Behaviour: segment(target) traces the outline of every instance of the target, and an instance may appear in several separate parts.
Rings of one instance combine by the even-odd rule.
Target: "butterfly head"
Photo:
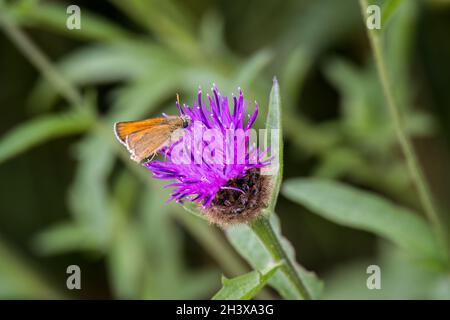
[[[183,115],[179,117],[182,119],[183,123],[183,128],[187,128],[191,123],[191,119],[190,116],[187,115]]]

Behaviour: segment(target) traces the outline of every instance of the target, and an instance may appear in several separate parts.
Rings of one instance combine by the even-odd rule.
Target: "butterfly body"
[[[166,116],[164,117],[152,118],[143,120],[133,121],[118,122],[114,124],[114,131],[117,138],[123,145],[125,145],[130,154],[131,159],[142,164],[144,164],[152,159],[160,149],[168,145],[174,132],[178,129],[186,128],[190,123],[190,118],[187,116]]]

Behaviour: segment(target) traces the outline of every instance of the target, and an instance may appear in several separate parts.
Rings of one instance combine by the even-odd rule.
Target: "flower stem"
[[[249,224],[250,228],[254,231],[270,254],[275,263],[283,263],[280,269],[294,286],[298,292],[304,299],[308,300],[312,299],[311,295],[308,290],[303,281],[296,270],[292,261],[287,254],[282,245],[280,239],[275,232],[267,216],[263,214],[263,216],[255,220]]]
[[[433,198],[431,192],[419,163],[418,159],[411,142],[405,130],[401,115],[392,91],[393,87],[388,75],[383,50],[381,34],[374,29],[372,30],[368,29],[368,35],[373,53],[374,55],[379,77],[393,122],[398,141],[405,157],[407,168],[418,193],[424,212],[434,228],[437,236],[442,245],[445,250],[445,254],[447,257],[447,239],[446,234],[437,212],[433,203]],[[364,19],[368,18],[367,8],[368,4],[367,0],[360,0],[360,5]]]

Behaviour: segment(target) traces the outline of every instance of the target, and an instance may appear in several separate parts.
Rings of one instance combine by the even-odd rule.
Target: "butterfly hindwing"
[[[131,154],[132,159],[138,162],[142,162],[151,157],[159,150],[164,147],[167,141],[169,141],[171,133],[173,132],[173,126],[167,125],[160,125],[135,132],[127,136],[126,141],[126,145]]]

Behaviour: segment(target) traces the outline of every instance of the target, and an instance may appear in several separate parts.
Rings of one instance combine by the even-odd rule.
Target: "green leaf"
[[[338,224],[371,232],[389,240],[419,257],[440,261],[441,257],[436,240],[431,229],[422,218],[407,209],[396,205],[371,193],[362,191],[340,183],[321,179],[291,179],[285,182],[283,189],[283,195],[293,201],[303,205],[315,213]]]
[[[303,86],[307,76],[314,62],[312,53],[303,44],[291,52],[287,58],[282,71],[281,79],[283,84],[283,88],[282,92],[284,101],[284,111],[290,112],[298,112],[295,102],[298,101],[299,96],[303,89]],[[283,116],[287,116],[285,112]]]
[[[111,203],[106,181],[114,163],[113,151],[111,145],[106,142],[101,135],[97,132],[86,137],[78,147],[77,156],[80,161],[69,195],[68,201],[75,218],[74,222],[55,226],[39,234],[36,239],[35,249],[42,254],[53,254],[76,250],[96,250],[101,251],[105,250],[111,237],[112,227],[112,217],[113,207]]]
[[[230,279],[222,277],[222,281],[223,287],[213,296],[212,300],[248,300],[254,297],[259,291],[274,274],[279,268],[281,264],[270,267],[267,271],[262,272],[258,271],[253,271],[243,275]]]
[[[38,253],[44,255],[50,255],[64,253],[71,251],[84,251],[101,250],[100,245],[97,240],[91,229],[86,228],[86,226],[73,223],[64,223],[49,228],[38,234],[33,241],[33,246]]]
[[[381,19],[383,26],[387,26],[386,25],[389,21],[389,20],[392,15],[396,11],[403,0],[390,0],[388,1],[384,1],[383,5],[381,9]]]
[[[395,85],[394,96],[400,108],[404,110],[405,117],[422,108],[417,108],[417,101],[414,94],[418,89],[419,85],[414,80],[414,76],[410,67],[414,62],[415,57],[414,53],[417,45],[419,19],[421,7],[420,2],[414,1],[402,1],[400,5],[395,10],[395,14],[389,21],[389,27],[383,30],[384,51],[386,63],[387,72],[391,80]],[[390,3],[394,3],[397,1],[386,1],[386,7]],[[411,121],[405,118],[405,125]],[[384,24],[387,20],[382,20]]]
[[[207,56],[212,57],[222,57],[229,53],[224,36],[224,17],[220,15],[218,11],[213,9],[207,11],[202,17],[200,25],[200,31],[199,42],[201,49]]]
[[[50,115],[42,116],[21,124],[2,137],[0,144],[0,163],[20,154],[35,146],[46,142],[52,139],[82,132],[90,128],[93,123],[93,117],[87,112],[80,112],[77,110],[55,115]]]
[[[141,239],[142,235],[135,223],[129,223],[125,221],[117,224],[110,250],[108,252],[108,263],[109,277],[115,297],[122,299],[138,299],[144,287],[142,281],[144,277],[145,253],[144,241]]]
[[[269,211],[273,212],[276,204],[281,185],[283,172],[283,147],[282,124],[281,102],[280,95],[280,90],[278,80],[274,76],[273,85],[270,94],[268,110],[266,121],[266,129],[268,130],[266,140],[273,135],[278,139],[270,142],[271,146],[271,154],[275,156],[268,169],[274,182],[274,185],[272,189],[269,204]],[[272,144],[275,142],[275,145]]]
[[[79,162],[74,181],[69,192],[69,205],[78,223],[89,229],[96,238],[96,242],[106,245],[111,236],[112,218],[111,213],[113,209],[108,188],[108,178],[115,161],[113,145],[101,135],[101,130],[86,137],[77,148],[77,155]]]
[[[255,270],[266,270],[271,267],[274,263],[270,253],[267,250],[256,234],[252,231],[248,225],[242,224],[230,227],[226,231],[227,238],[233,246]],[[322,282],[312,273],[307,271],[301,266],[295,263],[295,252],[289,241],[281,235],[281,231],[278,218],[275,214],[270,214],[270,222],[285,251],[293,263],[300,277],[305,284],[313,299],[319,298],[322,290]],[[295,287],[279,269],[268,282],[271,286],[277,290],[281,296],[287,299],[302,299]]]

